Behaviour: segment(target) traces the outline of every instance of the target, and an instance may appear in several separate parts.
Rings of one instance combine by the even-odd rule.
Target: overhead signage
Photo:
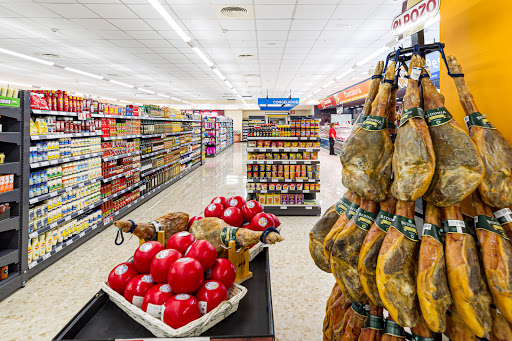
[[[367,97],[371,82],[371,79],[367,79],[367,80],[340,91],[320,101],[318,108],[322,110],[331,107],[337,106],[353,101],[366,98]]]
[[[402,13],[398,15],[394,18],[391,26],[393,35],[400,38],[408,36],[422,29],[423,29],[425,23],[434,18],[439,13],[440,3],[441,0],[422,0],[418,2],[417,0],[410,0],[405,2],[406,6],[404,6]]]
[[[258,98],[258,103],[260,110],[271,111],[289,111],[299,104],[299,98]]]

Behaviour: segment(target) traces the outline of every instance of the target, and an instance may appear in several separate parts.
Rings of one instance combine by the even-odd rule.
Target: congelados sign
[[[423,25],[438,14],[440,6],[440,0],[422,0],[413,6],[407,9],[402,13],[395,17],[392,23],[392,31],[393,35],[398,36],[405,33],[411,34],[423,28]]]

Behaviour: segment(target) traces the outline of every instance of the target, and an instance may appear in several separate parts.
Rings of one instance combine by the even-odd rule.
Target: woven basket
[[[202,316],[198,319],[178,329],[173,329],[162,321],[143,311],[130,303],[121,295],[110,288],[104,281],[101,285],[102,290],[107,293],[113,302],[133,319],[151,332],[155,336],[161,338],[188,337],[199,336],[207,330],[215,325],[237,310],[240,300],[246,295],[247,291],[245,287],[235,284],[228,290],[228,301],[223,302],[217,307],[208,313]]]
[[[249,249],[249,261],[251,261],[262,251],[266,244],[265,244],[260,241],[253,247]],[[281,226],[280,225],[277,229],[280,233],[281,229]]]

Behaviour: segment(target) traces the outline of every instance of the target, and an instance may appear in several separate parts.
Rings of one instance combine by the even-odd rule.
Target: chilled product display
[[[206,156],[213,157],[226,149],[233,144],[233,121],[231,118],[220,116],[213,117],[205,116],[203,119],[203,136],[206,148]]]

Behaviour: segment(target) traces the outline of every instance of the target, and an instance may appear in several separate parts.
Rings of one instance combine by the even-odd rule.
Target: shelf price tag
[[[260,193],[267,193],[267,190],[261,190]]]
[[[303,193],[310,193],[310,190],[304,190]]]
[[[278,179],[272,179],[272,182],[277,182],[280,180]]]
[[[45,253],[42,257],[43,261],[44,260],[48,259],[51,255],[51,253]]]
[[[60,245],[55,248],[55,253],[56,253],[62,250],[62,245]]]
[[[57,226],[57,222],[53,222],[55,223],[50,224],[50,228],[53,228]]]
[[[296,148],[292,148],[291,151],[294,152],[298,152],[298,149]]]
[[[28,268],[31,269],[36,265],[38,264],[36,263],[38,262],[34,261],[28,264]]]
[[[281,211],[282,210],[285,210],[289,207],[285,206],[280,206]]]
[[[54,197],[57,196],[58,192],[56,191],[52,192],[49,193],[50,197]]]
[[[281,193],[288,193],[288,190],[282,190]]]
[[[305,209],[310,210],[312,210],[312,207],[308,206],[306,206]]]
[[[73,243],[75,241],[73,239],[69,239],[67,242],[67,245],[69,245]]]
[[[297,179],[297,182],[303,182],[303,179]]]
[[[29,239],[32,239],[37,237],[38,236],[38,232],[36,231],[33,232],[29,234]]]
[[[82,238],[84,235],[85,237],[85,232],[83,231],[79,233],[79,237]]]
[[[305,161],[304,164],[311,164],[311,161]]]
[[[65,221],[69,221],[71,219],[71,215],[70,217],[69,215],[64,218]]]

